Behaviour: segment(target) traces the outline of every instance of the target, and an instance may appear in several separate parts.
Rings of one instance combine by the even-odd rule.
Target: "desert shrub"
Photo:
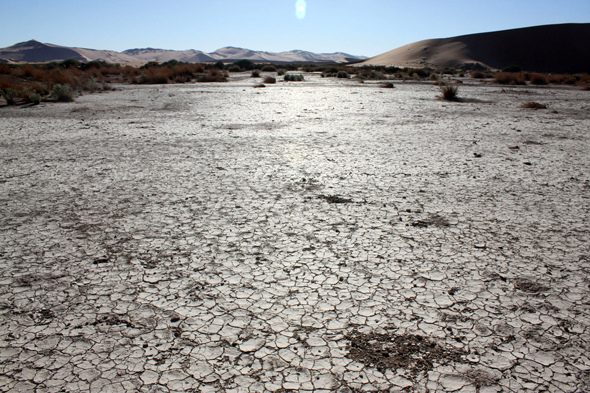
[[[537,73],[534,73],[530,75],[530,83],[534,85],[543,85],[547,84],[547,78],[545,75]]]
[[[479,71],[474,71],[470,73],[471,78],[477,79],[481,79],[485,78],[485,74],[483,72]]]
[[[357,76],[358,79],[365,80],[388,80],[387,76],[383,73],[379,71],[363,69],[364,70],[361,70]]]
[[[516,65],[511,65],[506,67],[505,67],[500,71],[507,73],[519,73],[523,70],[522,69],[520,66]]]
[[[441,91],[442,95],[442,99],[449,101],[453,101],[457,100],[458,88],[458,86],[452,86],[451,84],[447,83],[441,83],[439,86],[439,90]]]
[[[169,79],[172,75],[172,71],[167,68],[161,68],[151,67],[153,68],[144,69],[143,73],[139,75],[139,77],[135,78],[134,82],[140,84],[168,84]]]
[[[213,69],[208,70],[197,78],[197,82],[227,82],[227,75],[225,72],[221,72],[220,70],[216,68],[211,68]]]
[[[499,84],[520,85],[526,85],[526,76],[521,73],[501,72],[494,75],[494,82]]]
[[[383,88],[393,88],[395,87],[393,83],[391,82],[387,82],[380,85]]]
[[[46,72],[45,70],[39,68],[28,64],[23,67],[24,75],[25,76],[40,80],[44,79]]]
[[[7,75],[11,74],[11,66],[7,64],[1,63],[0,64],[0,75]]]
[[[72,87],[66,85],[56,84],[53,88],[51,92],[51,94],[57,101],[62,102],[73,102],[74,100],[74,92],[72,88]]]
[[[69,58],[71,59],[66,59],[60,62],[59,63],[60,66],[64,68],[69,68],[74,67],[76,68],[80,66],[80,61],[73,59]]]
[[[267,66],[263,66],[262,71],[267,72],[274,72],[276,71],[276,67],[272,65],[265,65]]]
[[[232,65],[228,67],[228,71],[231,72],[241,72],[241,68],[239,66],[235,65]]]
[[[11,88],[6,88],[1,90],[0,89],[0,94],[6,101],[8,105],[15,105],[16,103],[17,91]]]
[[[251,75],[251,77],[260,77],[260,71],[255,69],[256,70],[252,70]]]
[[[41,104],[40,103],[42,98],[40,94],[33,92],[34,93],[30,93],[28,97],[31,103],[32,103],[35,105]]]
[[[277,76],[281,76],[285,75],[286,71],[285,69],[278,69],[277,72]]]
[[[214,66],[220,70],[223,70],[225,67],[224,63],[221,61],[219,61],[215,63]]]
[[[94,78],[90,78],[85,87],[85,90],[87,90],[91,92],[95,92],[101,90],[102,90],[102,83],[98,80]]]
[[[268,84],[275,84],[276,82],[276,78],[270,76],[266,76],[263,81],[263,83]]]
[[[349,77],[349,74],[345,71],[339,71],[337,74],[337,78],[346,79],[350,78]]]
[[[284,77],[284,81],[293,81],[295,82],[304,80],[304,78],[302,74],[286,74]]]
[[[545,104],[541,104],[537,102],[526,102],[521,105],[521,108],[534,109],[547,109],[547,107]]]
[[[247,70],[253,70],[254,68],[254,64],[252,61],[245,59],[244,60],[240,60],[233,63],[233,65],[237,65],[238,66],[242,69]]]
[[[428,77],[430,74],[431,73],[427,70],[423,69],[416,69],[412,68],[407,70],[408,75],[413,77],[424,78]]]
[[[546,75],[546,81],[547,83],[556,84],[563,84],[574,85],[579,82],[581,78],[580,77],[579,75],[557,74],[548,74],[550,75]]]
[[[429,78],[429,79],[433,81],[437,81],[438,79],[438,77],[436,73],[432,73]]]

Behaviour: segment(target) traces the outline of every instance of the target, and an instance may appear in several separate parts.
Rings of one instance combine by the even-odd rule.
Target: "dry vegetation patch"
[[[425,373],[433,369],[435,365],[446,364],[452,362],[464,362],[463,357],[469,353],[462,350],[450,347],[445,347],[429,338],[412,334],[378,333],[363,333],[356,331],[351,331],[346,337],[350,342],[347,348],[348,350],[347,357],[375,368],[384,373],[388,369],[395,370],[401,368],[405,369],[415,376],[421,373]]]
[[[458,86],[454,86],[448,83],[443,83],[439,85],[439,88],[442,94],[442,99],[448,101],[458,101]]]

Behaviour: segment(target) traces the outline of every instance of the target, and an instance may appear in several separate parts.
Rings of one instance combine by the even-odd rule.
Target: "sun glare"
[[[297,0],[296,3],[296,14],[297,18],[302,19],[305,17],[306,11],[306,1],[304,0]]]

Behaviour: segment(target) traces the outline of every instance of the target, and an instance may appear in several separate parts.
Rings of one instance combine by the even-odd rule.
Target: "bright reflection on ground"
[[[305,0],[297,0],[296,3],[296,14],[297,18],[302,19],[305,17],[306,11],[306,4]]]

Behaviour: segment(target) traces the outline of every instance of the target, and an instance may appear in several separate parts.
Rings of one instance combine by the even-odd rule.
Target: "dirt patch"
[[[538,293],[548,291],[549,287],[525,278],[520,278],[515,280],[514,284],[515,288],[524,292],[529,293]]]
[[[411,334],[377,333],[373,332],[365,334],[354,330],[345,336],[350,342],[347,348],[348,350],[347,357],[354,360],[376,368],[381,372],[391,369],[395,370],[401,368],[408,370],[412,376],[427,372],[433,369],[435,364],[439,365],[454,362],[464,362],[463,358],[467,352],[451,347],[444,347],[430,338]]]
[[[414,221],[411,225],[415,227],[425,228],[429,226],[444,227],[448,227],[450,224],[448,220],[443,217],[442,217],[435,214],[434,215],[430,215],[428,218],[421,220]]]
[[[319,195],[318,197],[319,199],[323,199],[329,203],[337,204],[352,203],[353,203],[352,199],[345,198],[335,195]]]
[[[465,374],[465,378],[475,385],[477,389],[484,386],[489,386],[497,384],[499,379],[497,376],[485,370],[479,369],[470,369]]]

